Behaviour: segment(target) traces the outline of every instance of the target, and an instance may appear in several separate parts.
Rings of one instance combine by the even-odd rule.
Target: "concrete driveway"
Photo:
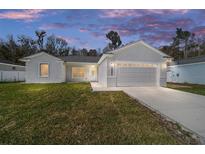
[[[205,137],[205,96],[198,95],[180,91],[167,88],[157,87],[149,87],[144,88],[138,87],[129,88],[122,88],[122,90],[130,96],[137,99],[142,102],[146,105],[158,111],[172,119],[180,123],[187,128],[195,132],[199,135],[203,137]]]

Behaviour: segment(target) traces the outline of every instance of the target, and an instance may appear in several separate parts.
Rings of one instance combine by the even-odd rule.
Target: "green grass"
[[[185,141],[177,139],[170,130],[163,125],[158,116],[148,109],[122,92],[92,92],[89,83],[51,84],[34,84],[8,83],[6,84],[0,84],[0,144],[186,144]]]
[[[167,86],[169,88],[175,89],[183,91],[197,94],[204,95],[205,95],[205,85],[190,84],[186,83],[182,84],[176,83],[168,83]]]

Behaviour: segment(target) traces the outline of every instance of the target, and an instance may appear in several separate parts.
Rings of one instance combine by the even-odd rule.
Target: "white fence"
[[[25,81],[25,71],[0,71],[0,82],[6,82],[21,81]]]

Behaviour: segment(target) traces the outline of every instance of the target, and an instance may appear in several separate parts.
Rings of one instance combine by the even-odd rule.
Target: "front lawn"
[[[167,121],[162,120],[159,115],[151,111],[139,103],[122,92],[92,92],[89,83],[49,84],[32,84],[10,83],[0,85],[0,144],[186,144],[190,143],[195,144],[196,142],[189,137],[189,134],[182,135],[178,137],[176,133],[180,128]],[[170,129],[170,126],[174,127],[174,129]]]
[[[205,85],[190,84],[186,83],[182,84],[178,83],[167,83],[167,87],[170,88],[179,90],[192,93],[203,95],[205,95]]]

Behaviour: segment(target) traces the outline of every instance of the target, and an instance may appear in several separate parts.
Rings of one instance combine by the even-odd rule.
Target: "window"
[[[114,76],[114,63],[111,63],[110,66],[110,76]]]
[[[114,69],[115,68],[111,67],[111,76],[115,75],[114,74]]]
[[[72,78],[84,78],[85,74],[85,69],[82,67],[72,67]]]
[[[48,77],[48,73],[49,67],[47,63],[41,63],[40,66],[40,77]]]
[[[157,67],[157,65],[156,64],[142,63],[120,63],[122,64],[118,63],[117,65],[118,67],[122,67],[127,68],[125,67],[131,68],[132,66],[132,68],[136,67],[143,68],[148,68]]]

